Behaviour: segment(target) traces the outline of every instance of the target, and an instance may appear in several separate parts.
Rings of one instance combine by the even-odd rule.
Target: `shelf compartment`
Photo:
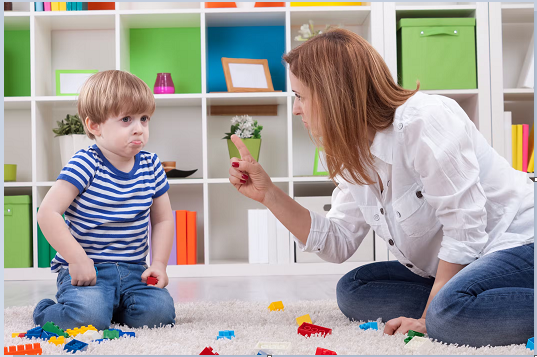
[[[534,3],[502,3],[502,23],[534,23]]]
[[[261,146],[259,158],[260,163],[269,176],[274,177],[288,177],[287,124],[287,116],[286,105],[278,105],[278,116],[252,116],[263,128],[261,132]],[[227,179],[229,176],[230,160],[227,141],[222,139],[230,129],[232,116],[212,116],[208,115],[207,119],[208,167],[208,177],[214,179]]]
[[[32,130],[31,111],[29,107],[22,109],[4,109],[4,164],[17,164],[16,182],[6,182],[6,184],[32,183]]]
[[[25,109],[30,110],[31,106],[31,101],[30,97],[4,97],[4,110],[16,110]]]
[[[248,264],[248,209],[267,209],[263,205],[242,195],[230,184],[209,184],[209,200],[210,258],[209,262],[211,265],[215,262],[232,262],[232,264],[243,263]],[[275,183],[275,185],[287,193],[289,185],[286,183]]]
[[[523,65],[528,47],[534,30],[534,23],[533,22],[507,23],[502,23],[502,42],[503,64],[503,84],[504,88],[517,88],[519,76]],[[532,12],[532,20],[533,18],[533,10]]]
[[[30,24],[30,17],[27,16],[23,17],[4,17],[4,97],[20,97],[31,96],[31,77]]]
[[[36,96],[56,96],[55,70],[96,70],[101,71],[115,69],[116,54],[115,45],[115,15],[91,14],[72,12],[72,14],[60,16],[35,16],[35,74]]]
[[[172,13],[170,14],[126,14],[120,15],[120,28],[121,44],[120,57],[121,69],[129,72],[139,77],[153,90],[157,73],[170,73],[174,84],[176,94],[201,93],[201,46],[200,13]]]

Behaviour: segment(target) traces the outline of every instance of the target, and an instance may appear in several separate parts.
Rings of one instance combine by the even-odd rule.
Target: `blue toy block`
[[[359,328],[363,330],[374,329],[374,330],[378,330],[378,326],[377,322],[369,322],[359,325]]]
[[[75,339],[74,339],[68,343],[64,346],[64,350],[65,350],[68,352],[76,353],[78,351],[84,351],[87,349],[88,345],[88,344]]]
[[[42,330],[40,337],[40,338],[48,341],[51,337],[56,336],[54,337],[59,337],[59,335],[51,332],[48,332],[44,330]]]
[[[42,327],[38,327],[40,326],[27,330],[25,338],[26,337],[30,339],[33,337],[38,338],[40,338],[43,331]]]
[[[233,337],[235,337],[234,332],[234,330],[222,330],[224,331],[219,331],[219,336],[217,336],[217,340],[222,339],[220,338],[224,338],[231,339]]]
[[[526,347],[527,348],[533,350],[534,350],[534,337],[533,337],[529,339],[528,340]]]
[[[135,337],[135,332],[121,332],[120,335],[120,337],[125,336]]]
[[[256,354],[259,355],[264,356],[268,356],[268,353],[262,350],[258,350],[260,351]]]
[[[92,340],[92,342],[95,342],[100,343],[104,341],[109,341],[109,339],[95,339],[97,340]]]

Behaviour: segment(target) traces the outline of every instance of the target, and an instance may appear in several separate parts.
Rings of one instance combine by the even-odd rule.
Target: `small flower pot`
[[[260,148],[262,139],[241,139],[249,151],[254,160],[259,161]],[[241,156],[233,141],[229,139],[227,140],[230,159],[234,157],[241,159]]]
[[[4,164],[4,181],[7,182],[12,182],[16,181],[16,177],[17,165],[11,164]]]
[[[58,141],[59,139],[60,152],[62,167],[65,167],[69,161],[74,155],[78,151],[82,149],[86,149],[90,146],[94,144],[94,141],[89,138],[86,134],[73,134],[69,135],[65,135],[57,137]]]

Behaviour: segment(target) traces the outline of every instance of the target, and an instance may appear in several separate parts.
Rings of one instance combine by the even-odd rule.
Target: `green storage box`
[[[4,268],[23,268],[32,267],[32,226],[31,203],[31,197],[26,195],[21,196],[4,196]]]
[[[399,84],[403,87],[409,89],[416,89],[416,80],[420,80],[420,89],[427,90],[460,89],[477,89],[475,31],[475,18],[413,18],[399,20],[397,27]]]

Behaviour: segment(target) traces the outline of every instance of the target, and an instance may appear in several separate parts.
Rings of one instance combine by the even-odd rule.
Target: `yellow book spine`
[[[534,173],[534,151],[532,151],[531,154],[528,165],[528,172],[530,172]]]
[[[51,2],[51,11],[59,11],[59,2]]]
[[[66,6],[67,3],[65,2],[59,2],[59,11],[67,11]]]
[[[517,129],[516,125],[512,125],[512,167],[516,169],[517,167],[517,150],[516,152],[517,146]]]
[[[517,164],[516,169],[520,171],[522,171],[522,157],[523,137],[523,129],[522,125],[517,125],[517,150],[516,148],[517,156]]]

